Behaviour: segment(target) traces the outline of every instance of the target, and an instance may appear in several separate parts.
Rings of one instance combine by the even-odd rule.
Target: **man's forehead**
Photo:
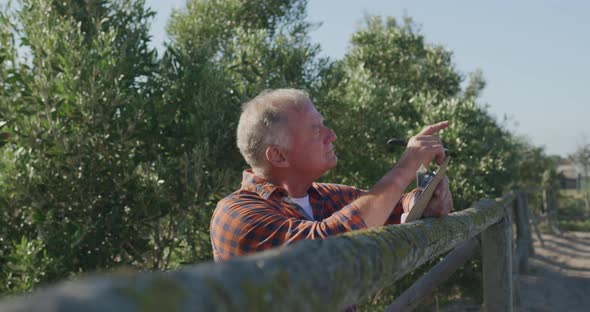
[[[314,121],[319,121],[320,123],[324,119],[322,115],[316,108],[312,103],[309,103],[304,112],[306,116]]]
[[[286,110],[289,114],[296,113],[301,113],[305,114],[312,113],[318,113],[318,112],[314,104],[310,101],[305,101],[307,102],[302,102],[298,104],[292,105],[290,105],[285,108]]]
[[[289,117],[288,119],[290,124],[296,128],[300,128],[303,124],[310,125],[314,125],[323,123],[324,118],[318,111],[312,103],[310,103],[302,107],[298,107],[301,109],[294,109],[289,112]]]

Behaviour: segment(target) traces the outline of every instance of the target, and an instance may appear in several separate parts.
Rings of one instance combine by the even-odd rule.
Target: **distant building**
[[[560,180],[560,185],[561,189],[574,189],[581,190],[582,175],[583,171],[580,165],[569,163],[562,163],[558,165],[557,170],[556,170],[559,176]]]

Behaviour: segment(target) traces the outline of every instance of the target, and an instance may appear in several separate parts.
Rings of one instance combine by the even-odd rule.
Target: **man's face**
[[[290,167],[297,173],[311,176],[317,179],[327,171],[337,165],[337,157],[334,153],[334,149],[332,143],[337,139],[334,131],[324,125],[324,120],[322,116],[310,102],[303,111],[292,111],[289,116],[289,122],[288,127],[291,138],[291,146],[286,152]]]

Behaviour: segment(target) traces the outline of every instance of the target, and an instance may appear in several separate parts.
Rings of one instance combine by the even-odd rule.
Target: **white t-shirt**
[[[313,212],[309,199],[309,195],[304,196],[306,197],[300,198],[291,198],[294,202],[300,206],[313,221],[314,217]]]
[[[297,204],[301,207],[303,208],[307,215],[313,219],[314,219],[313,211],[309,200],[309,195],[304,196],[306,197],[300,198],[296,198],[292,197],[291,199]],[[402,213],[400,222],[401,224],[405,223],[405,221],[409,213]]]

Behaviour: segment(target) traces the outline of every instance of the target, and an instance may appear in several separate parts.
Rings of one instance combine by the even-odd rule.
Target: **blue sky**
[[[346,53],[350,37],[362,24],[365,14],[400,17],[406,14],[419,24],[428,42],[442,45],[454,53],[454,62],[458,70],[465,74],[481,68],[488,83],[479,101],[483,105],[487,105],[491,114],[500,120],[508,117],[507,127],[515,133],[527,137],[534,145],[545,146],[547,153],[565,156],[574,151],[579,144],[590,141],[590,93],[586,90],[590,68],[590,1],[567,1],[531,0],[507,1],[449,0],[445,1],[427,0],[309,0],[308,14],[310,21],[323,23],[318,29],[311,33],[312,41],[320,43],[324,54],[334,59],[339,59]],[[146,0],[146,4],[157,13],[152,25],[153,45],[160,48],[166,39],[165,26],[173,7],[182,8],[186,0]]]
[[[590,3],[580,1],[369,1],[323,1],[312,0],[309,7],[310,19],[325,22],[312,36],[315,41],[320,42],[327,55],[341,57],[346,50],[350,34],[361,25],[363,14],[401,16],[405,13],[422,25],[422,31],[429,42],[441,44],[453,52],[456,66],[463,74],[481,68],[488,83],[480,100],[482,104],[487,104],[491,113],[500,119],[507,115],[509,119],[509,128],[518,134],[526,136],[536,145],[544,145],[548,153],[565,155],[574,151],[584,135],[590,135],[590,96],[586,88],[589,83],[590,63],[590,18]],[[336,14],[332,8],[336,6],[344,9]]]
[[[500,120],[507,116],[509,129],[530,139],[533,144],[546,147],[546,152],[564,156],[574,151],[585,135],[590,141],[590,96],[586,88],[590,66],[590,18],[590,2],[576,1],[485,1],[451,0],[447,1],[337,0],[309,0],[309,21],[323,23],[311,36],[313,41],[320,43],[324,54],[335,59],[341,58],[346,52],[350,36],[361,26],[365,14],[400,17],[406,14],[419,24],[428,42],[443,45],[454,53],[454,61],[458,70],[465,74],[481,68],[488,84],[479,100],[483,105],[488,105],[490,113]],[[172,7],[182,7],[185,0],[162,1],[150,0],[146,3],[157,12],[152,31],[155,46],[159,46],[166,37],[164,28]]]

